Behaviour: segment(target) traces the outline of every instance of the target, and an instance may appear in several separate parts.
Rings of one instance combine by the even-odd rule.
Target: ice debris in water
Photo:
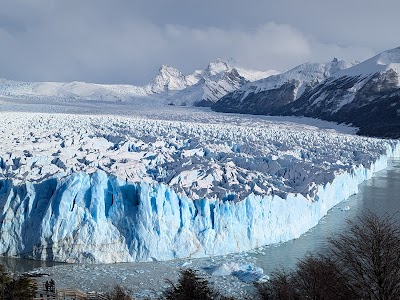
[[[211,268],[211,275],[216,276],[225,276],[232,275],[238,277],[242,282],[248,283],[255,282],[265,278],[262,268],[254,266],[255,265],[251,263],[247,264],[240,264],[233,262],[227,262],[229,263],[224,263],[218,266]]]

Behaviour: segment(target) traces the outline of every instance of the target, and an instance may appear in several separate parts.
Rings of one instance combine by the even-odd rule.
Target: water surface
[[[388,168],[375,174],[372,179],[365,182],[359,186],[359,193],[342,202],[328,212],[328,215],[321,220],[318,225],[299,238],[282,244],[264,247],[255,251],[249,251],[248,256],[256,259],[256,265],[264,269],[265,274],[269,274],[274,269],[278,267],[290,268],[294,267],[297,261],[308,253],[313,253],[323,250],[327,245],[326,238],[346,229],[346,219],[353,219],[361,215],[366,210],[379,214],[387,213],[392,214],[400,210],[400,160],[393,160]],[[23,272],[38,268],[51,267],[60,263],[11,258],[0,258],[0,263],[4,265],[11,271]],[[396,216],[400,221],[400,212]],[[342,210],[348,206],[350,210]],[[226,256],[227,260],[233,259]],[[138,265],[142,266],[143,262]]]
[[[346,219],[353,219],[362,216],[363,212],[370,211],[379,215],[387,213],[392,215],[400,211],[400,160],[392,160],[388,168],[379,172],[375,173],[373,177],[359,186],[359,193],[342,202],[328,212],[328,215],[321,219],[318,225],[297,239],[282,244],[265,247],[259,252],[251,255],[257,258],[257,265],[263,268],[266,274],[270,273],[273,269],[278,267],[291,268],[295,265],[297,261],[308,253],[314,253],[318,251],[323,251],[328,245],[326,238],[346,230]],[[397,213],[394,217],[400,220],[400,213]],[[347,206],[350,210],[344,210]]]

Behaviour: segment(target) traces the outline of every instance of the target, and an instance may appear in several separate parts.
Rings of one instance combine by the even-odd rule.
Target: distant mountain
[[[276,115],[290,115],[305,116],[343,123],[347,123],[360,128],[359,134],[385,137],[400,138],[400,82],[399,78],[400,66],[400,47],[381,53],[359,64],[349,63],[335,59],[327,64],[308,64],[301,65],[287,72],[248,84],[237,90],[222,97],[212,108],[217,111],[255,114]]]
[[[66,101],[89,100],[118,101],[124,101],[134,99],[134,98],[145,97],[149,95],[148,91],[143,87],[139,87],[131,85],[110,85],[79,82],[61,83],[63,82],[23,82],[4,80],[0,80],[0,96],[4,96],[30,100],[49,100]]]
[[[211,106],[222,97],[228,93],[237,89],[252,81],[262,78],[277,74],[277,71],[272,70],[264,72],[246,69],[236,66],[234,61],[229,62],[219,59],[216,61],[209,64],[205,70],[201,71],[202,70],[195,71],[191,76],[199,79],[197,83],[185,89],[183,89],[175,93],[170,94],[168,98],[168,103],[174,105],[203,106]]]
[[[161,105],[167,104],[180,105],[210,105],[226,94],[238,88],[251,81],[277,73],[276,71],[256,71],[232,66],[232,62],[227,62],[220,59],[210,64],[203,70],[197,70],[188,75],[182,74],[178,69],[164,65],[160,67],[158,73],[150,83],[144,86],[95,84],[91,83],[79,82],[64,83],[60,82],[20,82],[0,79],[0,96],[37,100],[77,101],[82,100],[121,101],[136,102],[145,105],[149,103]]]
[[[145,88],[148,94],[160,94],[160,93],[173,91],[182,90],[198,82],[200,78],[196,74],[192,74],[188,76],[183,75],[178,69],[166,65],[162,65],[157,75]]]
[[[330,76],[344,69],[351,67],[355,64],[335,59],[330,62],[325,64],[315,63],[306,63],[298,66],[284,73],[269,77],[247,84],[231,93],[221,98],[213,107],[214,110],[222,112],[229,112],[255,114],[273,114],[282,107],[296,100],[306,91],[311,89]]]

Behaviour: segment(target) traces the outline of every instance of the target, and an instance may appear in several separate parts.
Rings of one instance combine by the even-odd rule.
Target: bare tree
[[[36,286],[31,278],[26,277],[22,276],[15,276],[14,278],[8,273],[3,265],[0,265],[0,300],[26,300],[33,299],[35,295],[36,291]]]
[[[260,283],[256,283],[255,286],[257,290],[259,300],[295,300],[300,299],[294,288],[292,280],[293,272],[284,270],[275,270],[271,275],[270,280]]]
[[[210,287],[207,279],[197,274],[195,270],[190,269],[180,270],[180,276],[178,280],[177,284],[173,284],[172,281],[168,280],[169,284],[171,285],[169,289],[164,292],[164,297],[161,299],[170,300],[234,300],[234,297],[227,297],[222,295],[217,291]]]
[[[337,300],[344,299],[342,300],[355,299],[351,289],[348,285],[346,277],[340,271],[338,267],[330,257],[321,254],[317,256],[308,255],[297,263],[296,268],[292,277],[292,284],[294,289],[301,299],[326,300]]]
[[[375,214],[369,212],[365,213],[354,221],[348,221],[348,227],[345,232],[336,237],[329,238],[331,247],[330,254],[335,263],[347,280],[357,299],[377,299],[381,300],[400,299],[400,232],[399,223],[392,216],[386,215],[380,217]]]
[[[116,285],[112,290],[107,293],[106,292],[105,298],[108,300],[133,300],[133,299],[123,287],[119,285]]]
[[[352,291],[347,285],[346,279],[341,273],[336,265],[329,257],[322,255],[315,256],[308,255],[297,263],[296,268],[290,272],[282,270],[273,272],[271,278],[268,282],[256,285],[259,297],[263,300],[298,300],[302,299],[325,300],[343,300],[354,299]]]

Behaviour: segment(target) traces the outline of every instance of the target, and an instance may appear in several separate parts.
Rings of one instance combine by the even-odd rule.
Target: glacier
[[[371,177],[373,173],[386,167],[388,158],[400,155],[400,146],[389,148],[387,155],[383,155],[368,169],[361,166],[336,176],[332,182],[318,188],[315,198],[311,201],[300,194],[288,194],[286,199],[276,196],[257,196],[253,194],[236,203],[228,200],[204,199],[194,201],[175,192],[164,184],[130,183],[116,177],[107,175],[104,171],[97,171],[90,175],[83,173],[77,173],[61,179],[52,178],[37,184],[30,183],[14,186],[11,180],[0,180],[0,196],[2,208],[0,254],[11,256],[22,256],[35,259],[90,263],[107,262],[163,260],[188,257],[198,257],[244,251],[259,247],[263,245],[282,242],[298,237],[312,227],[335,205],[358,191],[358,185]]]
[[[388,159],[400,156],[400,145],[397,141],[366,138],[340,132],[340,126],[333,130],[331,123],[316,121],[319,127],[297,119],[297,124],[289,118],[243,117],[228,116],[207,112],[207,118],[189,116],[187,122],[134,117],[61,115],[21,113],[3,113],[1,123],[3,142],[0,146],[0,176],[1,234],[0,255],[69,262],[91,263],[135,262],[218,255],[244,251],[296,238],[316,225],[329,209],[358,191],[359,184],[387,166]],[[214,180],[209,182],[205,196],[199,196],[204,187],[198,172],[190,172],[201,167],[210,170]],[[225,184],[226,174],[237,184]],[[15,122],[28,129],[16,130]],[[122,176],[132,171],[137,177]],[[217,175],[221,170],[225,172],[218,181]],[[171,176],[171,168],[179,171]],[[247,185],[251,190],[240,191]],[[251,186],[250,181],[258,183]]]

